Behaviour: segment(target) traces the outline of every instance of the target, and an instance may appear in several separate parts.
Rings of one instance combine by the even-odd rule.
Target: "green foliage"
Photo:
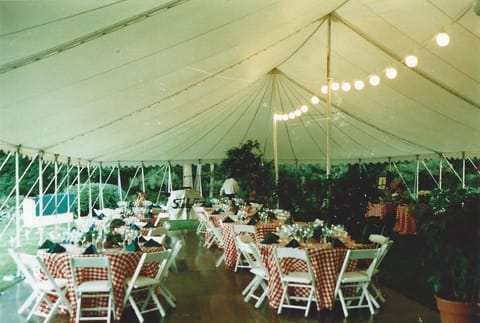
[[[273,167],[272,163],[263,161],[263,155],[260,149],[260,144],[256,141],[249,140],[238,147],[233,148],[227,151],[227,158],[223,160],[220,166],[220,172],[227,177],[231,175],[238,181],[241,189],[240,196],[249,201],[254,201],[265,204],[273,203]]]
[[[110,184],[104,184],[103,195],[104,207],[113,209],[117,207],[117,202],[120,201],[118,193],[118,186]],[[81,192],[80,195],[80,215],[78,216],[83,216],[89,214],[89,184],[81,184],[80,187]],[[92,183],[90,184],[92,195],[92,208],[100,209],[99,194],[99,183]],[[78,203],[77,189],[76,185],[71,188],[71,192],[75,194],[75,203]],[[122,194],[126,194],[123,191]]]
[[[433,211],[420,213],[417,219],[418,231],[426,243],[425,256],[427,270],[430,274],[429,280],[437,294],[443,298],[459,301],[473,301],[478,296],[480,280],[480,240],[479,236],[480,220],[480,193],[479,189],[458,187],[454,189],[434,190],[430,202]]]

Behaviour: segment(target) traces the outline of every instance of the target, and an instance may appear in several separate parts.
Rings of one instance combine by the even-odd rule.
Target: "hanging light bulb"
[[[379,85],[380,81],[380,77],[376,75],[371,75],[369,78],[369,82],[372,86],[376,86]]]
[[[307,105],[303,104],[305,105],[302,105],[300,109],[302,113],[306,113],[309,109]]]
[[[417,66],[418,62],[418,58],[414,55],[408,55],[405,59],[405,63],[407,66],[412,68],[413,67]]]
[[[333,91],[338,91],[340,87],[339,83],[337,82],[333,82],[331,85],[331,87]]]
[[[311,101],[312,104],[317,105],[320,101],[320,99],[316,96],[312,96]]]
[[[362,90],[364,87],[364,82],[361,80],[355,80],[354,82],[354,86],[356,90]]]
[[[397,70],[393,67],[388,67],[387,69],[386,67],[385,73],[387,78],[390,79],[394,79],[396,78],[398,74]]]
[[[295,113],[295,116],[301,116],[302,113],[300,109],[296,109],[294,113]]]
[[[294,112],[290,112],[288,115],[289,119],[294,119],[295,117],[295,113]]]
[[[350,91],[351,87],[351,84],[348,82],[342,82],[342,83],[341,87],[343,91],[347,92]]]
[[[443,47],[447,46],[449,43],[450,42],[450,38],[448,34],[444,32],[440,32],[442,33],[438,33],[435,37],[436,42],[438,46]]]
[[[275,113],[273,116],[274,121],[275,120],[279,120],[279,115]]]
[[[321,88],[321,92],[324,94],[327,94],[328,92],[328,87],[327,85],[323,85]]]

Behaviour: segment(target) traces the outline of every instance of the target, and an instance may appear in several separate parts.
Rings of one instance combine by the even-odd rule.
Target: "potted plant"
[[[417,215],[418,231],[425,244],[424,258],[428,279],[433,287],[442,322],[472,322],[479,295],[480,275],[480,245],[479,240],[480,220],[480,190],[472,188],[459,188],[453,189],[433,190],[430,201],[431,211],[426,213],[424,209]],[[452,317],[457,311],[467,311],[458,317]],[[449,309],[451,305],[460,306],[461,309]]]

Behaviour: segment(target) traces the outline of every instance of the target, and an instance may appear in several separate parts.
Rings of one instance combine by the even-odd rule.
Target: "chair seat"
[[[307,272],[290,272],[289,274],[283,277],[283,280],[287,282],[299,283],[304,284],[310,284],[312,280],[311,281],[310,274]]]
[[[53,284],[49,281],[47,280],[43,280],[45,281],[38,282],[36,286],[42,291],[53,291],[55,288]],[[67,284],[67,280],[65,279],[58,278],[54,278],[54,280],[58,287],[61,289],[65,288]]]
[[[345,272],[342,281],[342,283],[357,282],[365,282],[369,281],[369,276],[363,271],[353,271],[351,272]]]
[[[252,268],[251,267],[250,272],[253,274],[257,276],[259,276],[265,279],[269,278],[268,277],[268,274],[261,268]]]
[[[135,282],[134,287],[135,289],[140,288],[147,286],[155,285],[156,284],[160,284],[160,281],[154,278],[153,278],[146,276],[138,276]],[[126,279],[126,284],[130,284],[132,277],[130,277]]]
[[[81,283],[78,287],[78,291],[83,292],[109,292],[110,290],[110,285],[108,281],[102,280],[91,280],[93,281],[88,281]]]

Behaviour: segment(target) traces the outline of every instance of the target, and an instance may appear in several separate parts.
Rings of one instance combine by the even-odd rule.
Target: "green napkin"
[[[141,251],[141,249],[137,242],[135,241],[132,242],[128,245],[125,247],[126,252],[127,251],[133,252],[140,251]]]
[[[119,218],[116,218],[112,220],[110,224],[110,228],[112,229],[117,228],[125,224],[124,220],[123,220]]]
[[[147,222],[147,224],[143,227],[146,228],[154,228],[155,227],[151,222]]]
[[[277,219],[277,218],[274,212],[271,211],[267,212],[267,214],[269,219],[275,219],[273,220]]]
[[[130,227],[131,230],[140,230],[140,228],[135,224],[131,224]]]
[[[56,243],[52,245],[47,252],[50,253],[61,253],[66,251],[66,249],[64,247],[57,243]]]
[[[149,240],[142,246],[147,247],[159,247],[162,245],[156,241],[157,240],[151,239]]]
[[[286,247],[292,248],[296,248],[300,247],[300,243],[295,239],[293,239],[284,246]]]
[[[261,242],[263,244],[269,244],[278,243],[279,237],[279,236],[271,232],[270,232],[266,234]]]
[[[335,238],[332,243],[332,247],[345,248],[347,248],[343,242],[336,238]]]
[[[284,222],[284,224],[289,225],[293,224],[293,219],[294,218],[291,217],[287,218]]]
[[[235,221],[230,217],[229,216],[225,217],[222,221],[224,223],[232,223]]]
[[[44,241],[41,246],[38,247],[38,249],[49,249],[56,243],[54,243],[51,241],[47,239],[46,241],[45,239],[45,243]]]
[[[83,253],[84,255],[93,254],[98,254],[97,248],[92,244],[88,247],[87,247]]]
[[[105,217],[105,214],[101,213],[97,215],[97,218],[101,220],[102,219]]]
[[[312,238],[318,241],[320,241],[322,237],[322,227],[319,226],[319,227],[314,228],[314,232],[313,233]]]

